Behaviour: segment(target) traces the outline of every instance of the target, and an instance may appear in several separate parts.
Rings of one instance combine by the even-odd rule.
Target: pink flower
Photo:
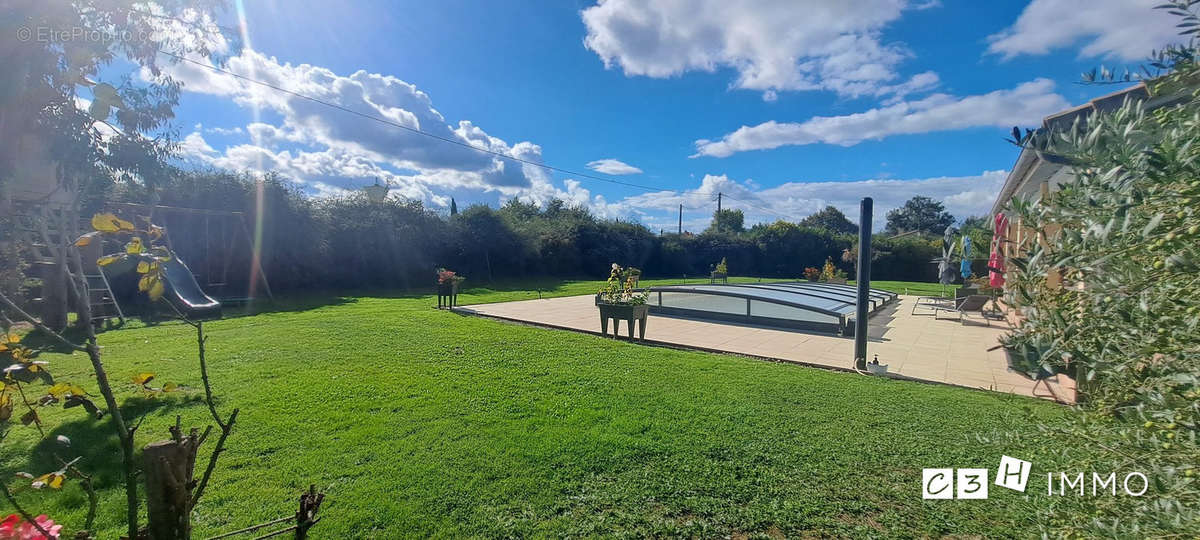
[[[20,516],[16,514],[9,514],[0,524],[0,540],[7,540],[17,538],[15,531],[17,525],[20,521]]]
[[[48,537],[40,532],[37,526],[29,522],[21,522],[21,517],[16,514],[10,514],[0,524],[0,540],[58,540],[60,536],[62,525],[57,525],[44,514],[37,516],[34,521],[44,530],[49,533]]]

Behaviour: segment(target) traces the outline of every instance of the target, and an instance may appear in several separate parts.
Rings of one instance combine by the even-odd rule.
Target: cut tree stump
[[[191,540],[190,512],[191,506],[191,493],[194,486],[193,474],[197,453],[201,440],[196,429],[192,429],[189,435],[183,436],[178,428],[174,427],[171,431],[174,438],[149,444],[143,449],[144,475],[147,499],[148,531],[150,540]]]

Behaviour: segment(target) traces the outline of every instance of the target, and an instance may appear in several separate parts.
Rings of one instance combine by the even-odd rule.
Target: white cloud
[[[600,0],[599,4],[583,10],[582,17],[588,32],[584,44],[601,58],[607,67],[620,67],[627,76],[672,77],[690,71],[713,72],[722,68],[732,68],[739,74],[732,87],[762,91],[769,102],[776,91],[826,89],[848,97],[900,93],[919,85],[909,82],[896,83],[901,77],[895,68],[912,54],[900,43],[883,43],[881,35],[883,27],[899,18],[908,5],[908,0],[864,0],[856,2],[817,0]],[[927,2],[915,7],[929,7]]]
[[[803,145],[820,143],[851,146],[866,140],[876,140],[895,135],[923,133],[989,126],[1005,128],[1017,125],[1038,123],[1046,116],[1068,107],[1068,102],[1054,91],[1054,81],[1038,79],[1018,85],[1013,90],[998,90],[986,94],[961,97],[937,94],[915,101],[902,102],[849,115],[830,117],[815,117],[803,122],[782,123],[770,121],[752,127],[744,126],[716,141],[703,139],[696,141],[697,153],[691,157],[705,156],[726,157],[737,152],[776,148],[788,145]]]
[[[375,162],[378,168],[417,171],[416,176],[431,180],[453,179],[456,184],[467,183],[489,188],[530,187],[532,180],[526,165],[433,138],[272,89],[239,80],[229,75],[183,62],[166,67],[164,72],[185,85],[183,90],[228,97],[243,107],[272,110],[283,118],[278,125],[256,122],[244,128],[250,133],[255,150],[230,148],[227,152],[250,152],[265,158],[263,151],[278,156],[271,148],[283,142],[295,143],[331,154]],[[360,113],[453,141],[505,155],[540,161],[540,149],[528,142],[511,145],[465,120],[451,126],[433,106],[430,97],[413,85],[391,76],[361,71],[345,76],[315,65],[283,63],[250,49],[229,59],[223,69]],[[147,79],[154,76],[144,69],[141,75]]]
[[[590,169],[602,173],[612,175],[624,175],[639,174],[643,172],[640,168],[628,164],[616,159],[607,158],[590,162],[586,165]]]
[[[1022,12],[1015,23],[1001,32],[989,37],[989,51],[1009,58],[1024,54],[1041,55],[1055,49],[1082,43],[1080,55],[1084,57],[1111,57],[1125,61],[1145,59],[1153,49],[1160,49],[1166,44],[1186,41],[1178,35],[1178,19],[1162,10],[1152,10],[1161,0],[1090,0],[1084,3],[1077,0],[1033,0]]]
[[[207,143],[198,131],[190,134],[183,139],[180,144],[180,152],[186,155],[197,156],[210,156],[216,153],[216,150]]]
[[[762,190],[750,181],[738,182],[723,175],[706,175],[697,188],[678,192],[657,192],[628,197],[610,205],[608,211],[618,213],[641,211],[644,223],[653,228],[673,230],[677,225],[677,210],[680,203],[690,210],[685,216],[685,228],[694,231],[702,230],[709,223],[717,192],[725,193],[724,208],[743,210],[748,224],[775,221],[779,219],[795,222],[829,205],[835,206],[857,223],[859,202],[864,197],[872,197],[874,204],[873,228],[883,229],[887,212],[901,206],[914,195],[926,196],[943,203],[948,211],[960,220],[973,215],[982,215],[988,212],[1007,175],[1007,171],[985,171],[978,175],[913,179],[877,179],[831,182],[791,182]]]
[[[224,128],[220,127],[206,128],[204,132],[212,133],[220,135],[240,135],[246,132],[239,126],[236,126],[232,128]]]

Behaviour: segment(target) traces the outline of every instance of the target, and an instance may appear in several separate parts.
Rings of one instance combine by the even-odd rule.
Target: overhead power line
[[[745,205],[763,212],[775,215],[783,219],[787,219],[790,217],[776,211],[763,207],[754,204],[744,200],[733,197],[727,194],[723,194],[724,199],[740,202]]]

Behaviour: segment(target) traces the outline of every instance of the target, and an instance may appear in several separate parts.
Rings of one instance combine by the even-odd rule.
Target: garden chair
[[[964,316],[970,313],[978,313],[981,318],[990,326],[990,320],[984,313],[985,308],[992,298],[985,295],[969,295],[964,297],[955,299],[953,306],[945,305],[939,305],[933,306],[934,314],[934,318],[938,317],[939,312],[946,311],[958,314],[960,323],[964,322]]]
[[[938,296],[918,296],[912,307],[910,314],[915,316],[917,308],[931,309],[935,309],[933,316],[937,314],[936,309],[940,307],[950,308],[954,308],[954,299]],[[929,313],[924,313],[921,315],[926,315]]]

